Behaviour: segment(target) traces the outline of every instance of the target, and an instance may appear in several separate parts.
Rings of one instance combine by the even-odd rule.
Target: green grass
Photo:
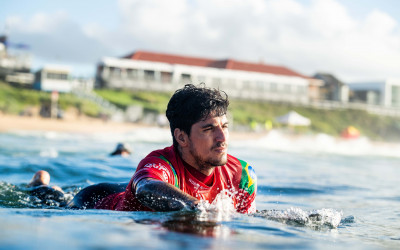
[[[29,89],[17,88],[0,81],[0,111],[11,114],[17,114],[19,113],[28,107],[39,107],[42,105],[50,105],[51,101],[51,93]],[[96,117],[98,116],[101,110],[98,105],[90,101],[82,100],[71,94],[60,93],[59,98],[59,106],[63,111],[70,107],[74,107],[81,110],[82,113],[89,116]]]
[[[96,93],[105,99],[106,99],[120,108],[126,110],[126,108],[132,105],[139,105],[143,107],[147,111],[151,111],[159,113],[164,113],[166,109],[167,104],[172,94],[167,93],[163,93],[140,91],[133,91],[111,90],[102,89],[100,90],[95,90]]]
[[[21,89],[12,87],[7,84],[0,82],[0,110],[6,113],[17,113],[21,111],[28,106],[39,106],[42,102],[46,101],[50,101],[50,94],[48,93],[25,89]]]

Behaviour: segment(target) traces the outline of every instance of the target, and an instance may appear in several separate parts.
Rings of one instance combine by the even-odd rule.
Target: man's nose
[[[216,132],[216,140],[222,142],[226,141],[227,137],[227,133],[228,133],[227,129],[225,129],[221,127],[217,127]]]

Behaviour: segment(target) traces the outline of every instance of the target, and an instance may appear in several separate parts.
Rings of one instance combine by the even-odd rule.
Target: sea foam
[[[333,209],[327,209],[325,208],[317,210],[305,211],[299,208],[292,207],[286,210],[265,210],[257,212],[254,216],[258,217],[262,217],[268,219],[290,224],[302,226],[308,226],[313,228],[318,229],[325,227],[333,229],[338,227],[341,221],[342,216],[342,212],[337,211]]]
[[[376,142],[372,141],[366,137],[362,137],[354,139],[349,139],[337,138],[323,133],[308,135],[295,135],[277,130],[272,130],[266,135],[256,139],[247,140],[243,140],[239,142],[232,142],[231,144],[238,147],[244,147],[249,148],[253,147],[286,152],[307,153],[323,153],[345,155],[353,155],[357,156],[372,155],[379,156],[400,157],[398,153],[400,150],[400,143],[394,143]]]

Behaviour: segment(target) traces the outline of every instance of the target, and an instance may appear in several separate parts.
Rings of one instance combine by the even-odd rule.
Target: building
[[[41,69],[35,73],[35,80],[33,86],[34,89],[38,90],[52,92],[50,91],[65,92],[71,92],[73,86],[70,79],[70,71],[69,67],[52,65],[53,66],[46,66]]]
[[[348,84],[351,91],[352,91],[352,95],[350,100],[353,102],[364,102],[369,104],[380,105],[388,107],[400,107],[400,79],[388,79],[381,81],[365,82],[361,82]]]
[[[318,89],[322,81],[305,76],[285,67],[239,61],[230,59],[218,60],[142,51],[138,51],[123,58],[104,58],[99,62],[96,74],[96,87],[103,88],[162,91],[172,92],[187,83],[192,83],[196,84],[204,82],[210,87],[220,88],[227,92],[230,97],[247,99],[306,102],[314,95],[318,96]]]
[[[28,46],[23,44],[18,44],[10,43],[6,35],[0,35],[0,80],[3,80],[7,82],[24,86],[32,87],[32,85],[34,78],[33,74],[30,71],[32,58],[30,54],[27,50]],[[13,54],[13,55],[9,53],[9,48],[13,48],[17,53]]]
[[[93,79],[85,78],[72,78],[70,72],[71,72],[70,68],[66,66],[54,65],[49,65],[44,67],[35,73],[35,80],[33,86],[33,88],[38,90],[51,92],[52,91],[63,92],[65,93],[74,91],[85,92],[90,92],[94,87],[94,83]]]
[[[323,85],[321,87],[321,99],[326,100],[342,102],[348,102],[349,98],[349,87],[341,81],[331,74],[325,73],[318,73],[313,76],[315,79],[319,79],[323,81]]]

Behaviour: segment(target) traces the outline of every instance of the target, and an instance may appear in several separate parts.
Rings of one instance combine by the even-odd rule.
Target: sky
[[[210,0],[84,0],[55,1],[45,0],[0,0],[0,34],[7,34],[10,43],[22,43],[30,46],[28,51],[33,57],[33,71],[49,64],[66,65],[72,69],[75,76],[86,77],[94,77],[96,65],[103,57],[118,57],[127,55],[137,50],[143,50],[215,59],[234,59],[250,62],[284,66],[304,75],[311,76],[318,72],[331,73],[344,82],[371,81],[383,80],[389,78],[400,78],[400,1],[396,0]]]

